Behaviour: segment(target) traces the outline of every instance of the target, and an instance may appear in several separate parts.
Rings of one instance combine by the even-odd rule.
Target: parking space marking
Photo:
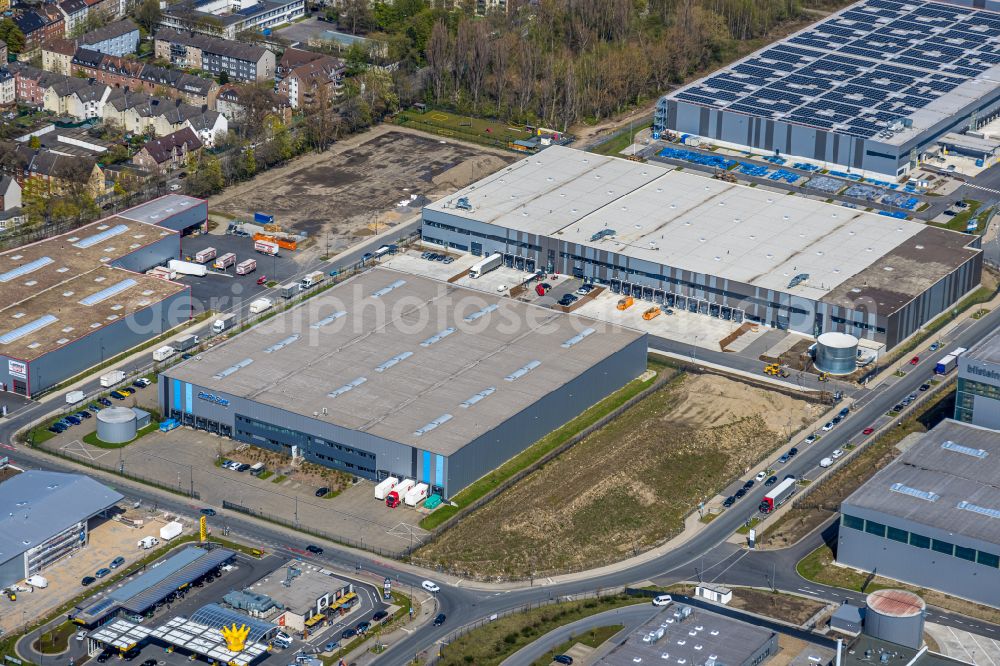
[[[95,461],[109,454],[111,450],[104,450],[86,446],[81,440],[72,440],[59,448],[67,454],[77,455],[90,461]]]
[[[406,540],[411,540],[416,543],[422,544],[429,533],[418,526],[401,522],[385,532],[388,534]]]

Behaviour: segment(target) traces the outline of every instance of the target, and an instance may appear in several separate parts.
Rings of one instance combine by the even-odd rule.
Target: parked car
[[[862,432],[862,434],[866,436],[870,435],[874,432],[874,428],[872,427],[866,427]]]
[[[111,574],[111,570],[108,568],[100,568],[94,573],[95,578],[99,579],[105,577],[110,574]]]
[[[778,480],[777,476],[770,476],[764,483],[765,487],[769,487],[775,484]]]
[[[811,434],[803,440],[803,444],[807,445],[812,443],[816,441],[818,437],[814,434]]]
[[[96,658],[97,663],[104,663],[108,661],[114,654],[114,652],[107,650],[103,650]]]
[[[824,457],[820,462],[820,467],[825,468],[832,466],[834,461],[830,458],[828,457]]]
[[[910,365],[914,366],[918,364],[920,359],[919,360],[919,356],[915,356],[909,361]]]
[[[743,488],[747,490],[751,489],[754,486],[755,482],[753,479],[749,479],[751,480],[747,480],[743,485]]]
[[[568,655],[564,654],[560,654],[553,657],[553,661],[560,664],[567,665],[572,665],[574,662],[572,657]]]
[[[930,388],[930,384],[928,383],[924,383],[919,387],[919,391],[922,392],[926,391]]]
[[[357,631],[353,628],[348,628],[342,631],[341,635],[342,641],[353,637],[357,635]]]
[[[267,277],[266,275],[262,275],[257,279],[256,283],[259,287],[260,286],[266,285],[267,281]]]
[[[96,413],[96,412],[100,411],[101,407],[102,406],[96,403],[91,403],[88,407],[89,410]]]
[[[933,352],[940,348],[940,344],[937,342],[930,344],[929,351]]]
[[[110,394],[111,397],[117,400],[124,400],[127,396],[123,393],[117,390],[116,391],[112,391]]]
[[[202,508],[201,510],[200,508],[200,513],[204,515],[209,517],[217,515],[217,513],[214,509],[210,508]]]
[[[446,620],[446,616],[444,613],[440,613],[434,618],[433,625],[435,626],[439,626],[443,625]]]
[[[76,413],[75,412],[75,416],[81,419],[85,420],[91,418],[92,415],[87,411],[83,410],[80,411]]]
[[[315,545],[311,544],[306,546],[307,551],[316,555],[320,555],[324,552],[323,548]]]
[[[371,617],[372,622],[380,622],[387,618],[389,614],[386,610],[379,610],[373,614],[372,619]]]
[[[737,500],[742,498],[743,497],[747,494],[747,489],[741,487],[735,492],[734,496]]]
[[[157,664],[157,660],[153,658],[145,660],[142,664],[142,666],[156,666]]]
[[[111,407],[112,403],[109,399],[105,397],[98,398],[98,402],[102,405],[106,407]]]
[[[81,586],[88,586],[94,583],[97,579],[93,576],[86,576],[81,579]]]
[[[732,506],[735,502],[737,498],[734,496],[728,496],[723,502],[723,506],[727,508]]]
[[[325,652],[331,652],[337,649],[340,645],[339,641],[330,641],[325,644],[323,650]]]
[[[450,256],[446,256],[443,261],[444,264],[449,264],[454,262],[454,258]]]
[[[899,412],[903,410],[905,406],[901,403],[897,403],[892,409],[891,411],[895,412]]]
[[[767,477],[767,473],[764,471],[760,471],[755,477],[755,481],[759,483],[760,482],[764,481]]]
[[[371,626],[370,622],[366,621],[361,621],[356,626],[356,632],[360,635],[367,633]]]
[[[784,464],[788,462],[790,458],[790,456],[786,453],[782,455],[781,455],[778,460],[777,462],[780,464]]]
[[[79,425],[82,420],[74,415],[69,415],[63,418],[73,425]]]
[[[65,429],[60,426],[53,424],[47,428],[47,430],[55,434],[59,434],[65,430]]]
[[[841,449],[836,449],[831,453],[831,457],[835,460],[843,456],[845,452]]]
[[[331,490],[327,487],[321,487],[315,491],[315,496],[320,498],[326,496],[330,491]]]
[[[828,431],[832,430],[835,425],[832,421],[830,421],[825,424],[822,428],[823,431]]]
[[[120,567],[125,564],[125,558],[120,556],[114,559],[108,566],[112,569],[116,569]]]
[[[132,395],[136,392],[134,390],[126,387],[118,388],[118,392],[127,397]]]
[[[672,596],[665,594],[663,595],[658,595],[653,598],[652,604],[656,606],[664,606],[669,605],[672,601]]]
[[[424,589],[430,592],[435,593],[440,591],[440,587],[436,584],[429,580],[425,580],[420,584]]]
[[[788,454],[791,458],[792,457],[796,456],[799,451],[796,447],[791,447],[793,448],[789,449]]]

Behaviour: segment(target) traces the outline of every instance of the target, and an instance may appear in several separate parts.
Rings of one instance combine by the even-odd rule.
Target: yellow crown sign
[[[233,652],[239,652],[244,649],[247,636],[249,632],[249,628],[245,624],[237,628],[235,623],[230,627],[223,627],[220,631],[227,644],[227,649]]]

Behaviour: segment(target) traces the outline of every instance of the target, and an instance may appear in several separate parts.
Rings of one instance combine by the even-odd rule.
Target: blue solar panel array
[[[993,42],[1000,37],[1000,14],[917,0],[866,0],[796,35],[754,54],[750,58],[674,94],[673,98],[701,105],[825,129],[865,138],[885,137],[890,124],[915,112],[1000,63],[1000,49]]]

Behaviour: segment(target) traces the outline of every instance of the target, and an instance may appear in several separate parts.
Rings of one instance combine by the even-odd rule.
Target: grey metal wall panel
[[[195,205],[173,214],[169,217],[157,223],[160,226],[177,231],[181,231],[195,225],[203,224],[207,219],[207,202],[203,201]]]
[[[10,559],[0,564],[0,587],[6,587],[11,586],[25,578],[25,565],[23,553],[18,553]]]
[[[175,234],[160,239],[125,256],[113,262],[111,265],[137,273],[143,273],[156,265],[164,265],[171,259],[179,259],[181,255],[181,240],[179,235]]]

